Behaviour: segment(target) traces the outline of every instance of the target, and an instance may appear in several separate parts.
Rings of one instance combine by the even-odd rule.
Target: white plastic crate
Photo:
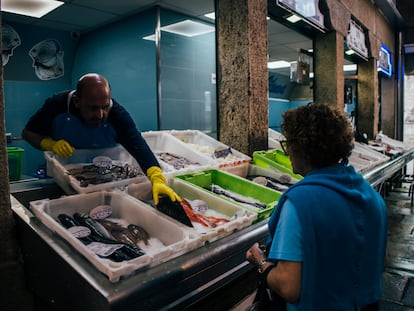
[[[199,235],[181,226],[178,226],[168,218],[148,205],[118,190],[112,191],[102,191],[84,194],[78,194],[53,200],[47,199],[29,202],[31,209],[41,222],[64,239],[80,253],[84,256],[100,271],[108,277],[110,281],[117,282],[121,277],[125,277],[142,268],[155,265],[183,254],[203,244]],[[88,248],[57,221],[57,216],[62,213],[71,216],[75,213],[88,213],[92,208],[105,204],[111,206],[113,211],[111,218],[123,221],[129,224],[134,224],[142,227],[147,231],[154,246],[145,246],[145,255],[127,261],[117,262],[99,257]]]
[[[165,131],[149,131],[147,132],[142,132],[142,135],[151,149],[157,157],[163,172],[166,177],[168,178],[177,174],[196,172],[205,169],[212,168],[211,160],[207,157],[195,151],[186,144]],[[158,155],[158,153],[169,153],[183,158],[197,164],[186,165],[181,168],[176,168],[166,162],[162,161]]]
[[[207,203],[208,209],[205,215],[228,218],[230,222],[219,224],[215,227],[211,227],[207,228],[193,221],[194,230],[202,235],[202,240],[211,242],[223,237],[229,235],[235,231],[250,226],[257,218],[257,213],[254,213],[242,208],[237,205],[213,195],[206,191],[201,190],[179,179],[174,179],[173,186],[174,191],[182,197],[190,201],[197,200],[201,200]]]
[[[257,213],[254,213],[240,207],[238,205],[213,195],[206,191],[201,190],[193,186],[178,179],[173,178],[173,182],[171,186],[177,194],[186,199],[191,201],[196,200],[201,200],[208,204],[208,210],[205,215],[226,218],[230,221],[225,223],[220,223],[215,227],[205,227],[196,222],[192,222],[194,228],[189,227],[177,222],[181,226],[185,226],[188,230],[192,230],[201,236],[202,241],[207,241],[211,242],[223,237],[229,235],[236,230],[239,230],[252,224],[257,218]],[[138,184],[133,184],[129,185],[127,190],[128,194],[141,200],[147,201],[152,199],[150,185],[143,183]]]
[[[283,135],[280,133],[270,128],[268,128],[268,148],[271,149],[282,149],[280,145],[279,141],[283,139]]]
[[[82,193],[86,193],[123,187],[131,183],[136,183],[146,181],[147,178],[140,168],[137,162],[129,153],[126,149],[119,145],[113,148],[91,149],[76,149],[71,157],[67,158],[61,158],[52,152],[48,151],[44,153],[47,164],[47,175],[53,177],[56,182],[67,194]],[[135,167],[140,170],[140,174],[135,177],[98,184],[90,184],[85,187],[82,187],[79,181],[73,176],[69,174],[68,170],[75,168],[80,168],[87,165],[91,165],[93,160],[96,156],[105,156],[110,158],[115,161]]]
[[[230,148],[229,146],[213,138],[198,130],[171,130],[169,133],[185,143],[196,151],[201,153],[212,160],[213,165],[221,169],[242,177],[245,177],[247,173],[248,163],[250,163],[252,159],[248,156],[232,148],[231,149],[231,154],[225,157],[215,157],[214,154],[216,150],[223,150]]]

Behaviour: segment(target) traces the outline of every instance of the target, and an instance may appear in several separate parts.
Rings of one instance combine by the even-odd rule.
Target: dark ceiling
[[[414,1],[412,0],[396,0],[396,6],[402,17],[404,22],[403,24],[404,24],[403,28],[414,28]]]

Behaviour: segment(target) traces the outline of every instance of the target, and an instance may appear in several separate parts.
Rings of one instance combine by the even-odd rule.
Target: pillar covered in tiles
[[[314,43],[314,54],[315,88],[314,92],[315,102],[327,104],[335,105],[343,109],[344,105],[344,99],[343,95],[344,89],[344,77],[343,73],[344,55],[344,38],[342,34],[334,31],[327,34],[321,34],[316,37]]]
[[[358,63],[358,91],[357,119],[358,121],[357,128],[359,132],[367,134],[368,138],[374,138],[378,131],[378,86],[378,75],[376,62],[376,58],[371,58],[367,61]]]
[[[267,0],[221,0],[216,2],[217,20],[217,61],[218,117],[219,140],[246,154],[250,155],[256,150],[267,150],[268,110],[267,36]]]

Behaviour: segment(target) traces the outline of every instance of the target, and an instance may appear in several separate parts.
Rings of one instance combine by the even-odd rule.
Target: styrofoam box
[[[246,227],[252,224],[257,218],[257,214],[244,209],[233,203],[218,197],[173,177],[172,189],[181,197],[190,201],[197,200],[201,200],[208,204],[208,208],[206,215],[211,216],[228,218],[229,222],[219,224],[215,227],[204,227],[196,222],[192,222],[194,229],[178,222],[178,224],[196,232],[201,235],[201,240],[211,242],[223,237],[229,235],[235,231]],[[150,184],[149,186],[144,183],[129,185],[127,189],[128,194],[143,201],[151,200]]]
[[[192,148],[210,158],[216,166],[221,169],[232,173],[242,177],[246,177],[248,166],[252,159],[248,156],[232,148],[231,147],[232,154],[224,158],[214,158],[214,151],[218,148],[229,148],[229,146],[213,138],[198,130],[171,130],[169,133],[187,144]]]
[[[168,178],[179,173],[196,172],[205,169],[211,168],[212,164],[209,158],[197,152],[178,139],[166,132],[162,131],[149,131],[147,132],[142,132],[142,135],[151,149],[155,154],[161,152],[167,152],[184,158],[193,162],[199,163],[199,165],[189,165],[181,169],[176,169],[172,166],[161,160],[157,156],[164,175]]]
[[[67,158],[61,158],[52,152],[48,151],[44,153],[47,164],[47,174],[55,179],[56,183],[68,194],[81,193],[86,193],[105,190],[122,187],[132,183],[144,182],[147,178],[143,172],[136,177],[113,181],[94,185],[94,183],[82,188],[79,181],[73,176],[68,173],[68,169],[77,168],[87,165],[91,165],[93,160],[97,156],[106,156],[114,160],[140,168],[138,163],[129,153],[125,148],[120,145],[112,148],[90,149],[76,149],[71,157]]]
[[[358,142],[354,142],[354,148],[351,155],[349,159],[350,164],[354,166],[357,171],[364,173],[372,169],[377,166],[389,161],[389,157],[374,150],[373,150],[368,146]]]
[[[108,277],[110,281],[117,282],[121,277],[125,277],[142,268],[152,266],[179,256],[202,245],[202,242],[199,235],[182,227],[178,226],[168,218],[148,205],[118,190],[112,191],[102,191],[91,193],[73,195],[52,200],[47,199],[29,202],[31,209],[41,222],[64,239],[91,262],[96,268]],[[58,215],[62,213],[71,216],[75,213],[88,213],[92,208],[105,204],[112,206],[113,214],[109,217],[123,220],[142,227],[149,233],[151,239],[156,239],[161,243],[155,243],[156,247],[147,249],[145,255],[127,261],[117,262],[102,258],[91,252],[83,243],[73,236],[56,220]]]
[[[380,152],[374,150],[368,145],[358,142],[354,142],[354,147],[353,151],[359,152],[370,159],[378,164],[378,165],[389,161],[390,157]]]

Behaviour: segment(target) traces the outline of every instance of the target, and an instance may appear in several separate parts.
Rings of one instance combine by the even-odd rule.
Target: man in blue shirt
[[[111,98],[111,92],[108,81],[101,75],[94,73],[90,73],[81,77],[77,84],[76,90],[67,91],[56,94],[46,100],[45,104],[31,117],[21,135],[33,146],[38,149],[52,151],[62,157],[70,157],[76,148],[82,149],[105,148],[112,147],[121,144],[137,161],[152,183],[154,204],[158,204],[160,194],[168,195],[172,201],[180,200],[179,196],[170,188],[166,184],[166,179],[163,175],[158,162],[155,156],[143,138],[130,115],[121,105]]]
[[[387,223],[387,213],[386,206],[382,198],[360,174],[346,164],[353,147],[353,131],[348,121],[342,113],[326,105],[312,103],[284,113],[282,128],[287,141],[283,143],[290,157],[294,173],[300,174],[305,177],[290,188],[283,194],[268,223],[269,231],[269,241],[267,247],[267,257],[256,242],[247,252],[246,257],[251,263],[258,265],[264,279],[270,289],[286,300],[288,310],[315,311],[342,311],[377,310],[382,291],[382,274],[386,253]]]

